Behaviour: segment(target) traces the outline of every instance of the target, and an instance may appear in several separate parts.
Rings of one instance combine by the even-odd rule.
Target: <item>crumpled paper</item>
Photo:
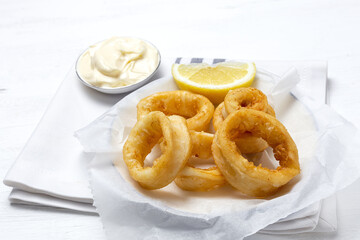
[[[253,199],[244,196],[227,186],[208,193],[193,193],[180,190],[173,183],[162,189],[154,191],[143,190],[130,178],[122,159],[121,148],[136,120],[136,105],[140,99],[155,92],[178,89],[170,76],[153,82],[127,96],[108,112],[83,129],[75,133],[86,151],[98,153],[90,166],[94,198],[94,204],[98,209],[109,239],[121,238],[138,239],[241,239],[305,207],[331,195],[356,180],[360,175],[360,162],[356,161],[360,151],[360,137],[357,129],[326,105],[316,103],[295,86],[298,81],[295,69],[291,70],[281,78],[258,68],[257,79],[253,86],[259,88],[269,96],[270,103],[274,106],[278,118],[287,128],[297,145],[299,150],[301,173],[275,195],[267,199]],[[269,152],[256,156],[260,161],[269,158],[273,160]],[[118,170],[114,167],[109,167],[109,163],[118,161],[120,166]],[[288,94],[291,88],[293,94]]]

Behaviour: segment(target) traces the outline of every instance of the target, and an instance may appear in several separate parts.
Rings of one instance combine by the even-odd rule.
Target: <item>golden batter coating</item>
[[[131,177],[143,187],[147,189],[159,189],[171,183],[176,177],[179,172],[186,164],[191,154],[192,147],[189,130],[187,128],[185,119],[179,116],[172,116],[168,117],[162,112],[156,111],[148,114],[139,120],[132,129],[123,148],[123,158],[129,170]],[[162,138],[161,149],[163,154],[155,160],[152,167],[144,167],[144,160],[154,146],[158,143]]]
[[[300,173],[299,159],[296,145],[286,129],[277,119],[263,112],[250,109],[242,109],[230,114],[215,134],[215,138],[212,145],[212,151],[215,162],[227,181],[234,187],[247,195],[257,197],[266,197],[275,193],[279,188],[287,183],[294,177]],[[247,160],[238,149],[234,141],[241,133],[250,132],[256,137],[261,137],[273,148],[274,156],[279,162],[279,168],[272,170],[260,166],[256,166]]]
[[[137,118],[138,120],[150,112],[155,111],[160,111],[169,116],[174,115],[178,115],[186,118],[187,124],[190,130],[203,131],[207,130],[214,112],[214,107],[212,103],[205,97],[201,95],[192,93],[187,91],[177,90],[179,91],[172,91],[162,92],[156,93],[145,98],[140,101],[137,106]]]
[[[217,166],[205,169],[198,168],[188,163],[184,168],[178,175],[175,181],[178,187],[184,190],[191,191],[210,191],[216,189],[227,183]],[[214,135],[209,133],[201,132],[190,131],[193,148],[192,155],[198,157],[202,159],[208,159],[212,157],[211,145],[213,141]]]

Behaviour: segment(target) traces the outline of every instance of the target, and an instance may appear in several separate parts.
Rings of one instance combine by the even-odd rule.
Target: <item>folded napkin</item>
[[[9,186],[29,192],[45,194],[50,196],[79,202],[92,203],[92,195],[88,185],[88,178],[86,170],[89,157],[88,154],[83,153],[82,149],[78,142],[73,136],[74,131],[82,127],[87,124],[119,100],[122,96],[110,96],[96,92],[83,86],[77,78],[73,70],[71,70],[61,85],[42,118],[29,140],[4,179],[4,183]]]
[[[336,196],[334,195],[328,198],[327,198],[320,202],[311,205],[297,212],[292,214],[285,218],[280,220],[276,223],[270,225],[260,231],[260,233],[271,234],[291,234],[307,232],[326,232],[335,231],[337,226],[336,209]],[[14,189],[9,196],[11,203],[16,204],[53,207],[58,208],[71,210],[77,212],[82,212],[86,213],[97,214],[96,208],[92,204],[76,202],[53,197],[42,194],[37,194],[16,189]]]
[[[11,203],[16,204],[30,205],[39,206],[43,206],[52,207],[71,210],[77,212],[97,214],[95,207],[91,204],[67,200],[59,198],[53,197],[49,195],[34,193],[29,192],[17,189],[13,189],[9,197]]]
[[[83,153],[82,148],[78,142],[73,136],[74,131],[86,125],[118,101],[123,98],[125,94],[112,96],[96,92],[82,85],[72,69],[61,85],[39,124],[21,153],[8,173],[4,180],[5,184],[14,188],[8,199],[13,203],[52,206],[86,212],[95,212],[95,208],[91,206],[92,200],[92,195],[88,185],[87,164],[93,155]],[[291,66],[295,66],[298,70],[301,80],[301,87],[307,90],[309,94],[320,102],[324,102],[325,97],[327,65],[323,62],[261,62],[265,69],[280,75]],[[296,218],[289,217],[290,221],[315,216],[314,212],[319,213],[321,204],[311,206],[299,212]],[[264,231],[277,232],[291,228],[283,223],[288,221],[285,218],[282,222],[283,227],[270,226]],[[171,60],[163,62],[159,72],[169,72]],[[330,212],[335,213],[334,208],[329,208]],[[317,226],[316,220],[312,228]],[[301,225],[296,228],[301,230]],[[333,226],[328,230],[333,230]]]
[[[336,195],[334,195],[328,198],[327,198],[320,202],[311,205],[301,211],[294,213],[283,219],[275,223],[269,225],[265,228],[259,231],[259,233],[272,234],[294,234],[308,232],[327,232],[336,231],[337,223],[336,211],[334,211],[336,208]]]

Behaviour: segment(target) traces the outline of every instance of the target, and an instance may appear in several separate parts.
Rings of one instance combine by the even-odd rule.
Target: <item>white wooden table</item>
[[[153,42],[160,50],[163,57],[217,57],[271,60],[329,60],[328,104],[360,128],[360,80],[360,2],[347,0],[341,1],[317,0],[288,1],[284,0],[202,1],[168,1],[162,0],[108,1],[82,0],[77,2],[68,0],[58,1],[12,1],[0,0],[0,177],[3,178],[36,126],[58,86],[82,50],[92,43],[114,35],[138,36]],[[0,239],[105,239],[100,220],[97,216],[70,213],[66,211],[40,207],[30,207],[10,205],[7,198],[11,189],[0,183]],[[338,232],[329,234],[300,234],[299,239],[360,239],[360,180],[338,193]],[[279,239],[289,239],[288,235]]]

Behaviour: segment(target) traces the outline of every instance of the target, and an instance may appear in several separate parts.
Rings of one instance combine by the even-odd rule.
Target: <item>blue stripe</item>
[[[192,58],[191,61],[191,63],[202,63],[203,62],[203,58]]]
[[[214,59],[213,61],[213,65],[214,64],[222,62],[225,62],[225,59]]]

